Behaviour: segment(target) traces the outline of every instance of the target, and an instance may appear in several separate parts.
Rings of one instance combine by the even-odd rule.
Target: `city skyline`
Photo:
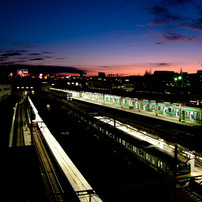
[[[145,0],[141,1],[131,0],[104,1],[96,0],[74,0],[49,1],[43,0],[30,1],[20,0],[10,0],[1,2],[0,13],[0,24],[2,28],[0,36],[0,65],[26,65],[59,66],[75,68],[76,71],[83,71],[90,75],[97,75],[97,72],[105,72],[106,74],[133,75],[143,75],[146,70],[153,72],[156,70],[180,72],[181,68],[184,72],[195,73],[199,70],[202,62],[202,38],[201,34],[202,30],[202,3],[197,0],[159,0],[151,1]]]

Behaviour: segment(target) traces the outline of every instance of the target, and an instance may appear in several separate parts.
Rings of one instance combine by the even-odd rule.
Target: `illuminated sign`
[[[41,72],[39,75],[40,80],[41,79],[43,78],[43,74]]]
[[[22,76],[20,77],[28,76],[28,69],[18,69],[17,71],[17,75]]]

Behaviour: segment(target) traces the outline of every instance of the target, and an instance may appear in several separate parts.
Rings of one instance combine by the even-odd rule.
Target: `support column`
[[[156,101],[156,116],[158,116],[158,101]]]
[[[121,99],[121,108],[123,108],[123,98],[121,97],[120,101]]]
[[[103,104],[105,104],[105,94],[103,94]]]
[[[181,102],[179,105],[179,121],[181,121]]]
[[[190,163],[190,169],[192,173],[194,171],[195,163],[195,155],[193,154],[191,155],[190,155],[189,159],[191,160],[187,161]]]
[[[140,98],[138,101],[138,109],[140,113],[141,100]]]
[[[129,109],[133,109],[133,99],[131,97],[129,100]]]

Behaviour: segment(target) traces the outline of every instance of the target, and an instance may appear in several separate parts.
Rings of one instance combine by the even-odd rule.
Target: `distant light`
[[[50,85],[54,86],[56,84],[53,83]]]
[[[30,89],[33,89],[33,87],[30,87]]]
[[[18,90],[20,87],[17,87]]]
[[[39,75],[40,80],[41,79],[43,78],[43,74],[41,72]]]
[[[20,87],[23,89],[24,89],[24,87]]]
[[[178,76],[178,80],[182,80],[182,76]]]
[[[176,81],[179,79],[176,77],[173,79]]]
[[[26,87],[27,90],[29,87]]]

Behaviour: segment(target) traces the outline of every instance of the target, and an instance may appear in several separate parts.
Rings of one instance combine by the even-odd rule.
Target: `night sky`
[[[147,71],[164,70],[180,72],[181,67],[184,72],[195,73],[201,68],[199,62],[202,62],[202,0],[0,0],[0,65],[11,65],[15,64],[30,65],[58,66],[73,67],[79,70],[84,70],[90,75],[97,75],[97,72],[104,72],[108,74],[131,75],[142,75]]]

